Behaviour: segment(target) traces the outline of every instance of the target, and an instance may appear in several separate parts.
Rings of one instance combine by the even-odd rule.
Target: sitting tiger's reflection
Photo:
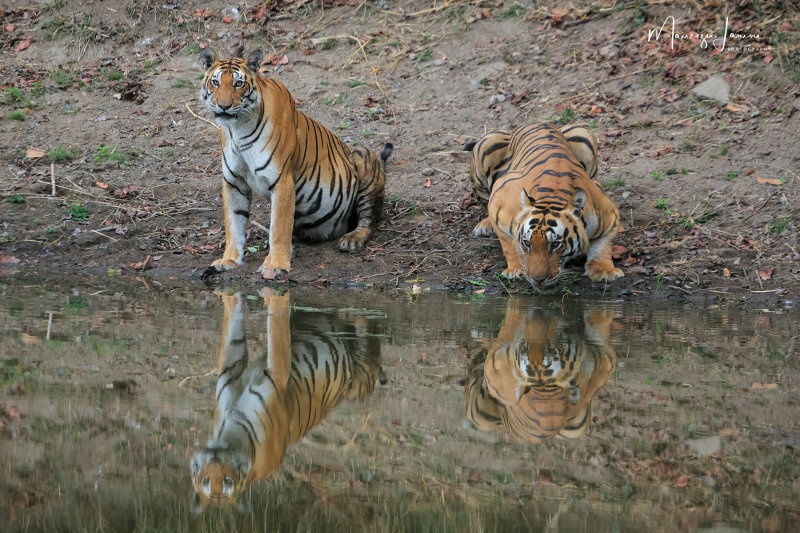
[[[375,320],[343,313],[291,309],[289,296],[264,289],[264,301],[268,309],[266,354],[249,363],[240,293],[221,293],[224,309],[222,340],[218,360],[217,403],[212,423],[211,435],[205,448],[191,458],[191,470],[194,493],[191,510],[198,513],[207,504],[248,506],[239,500],[240,493],[253,481],[269,477],[281,464],[288,446],[301,438],[322,420],[344,398],[366,399],[374,390],[376,381],[386,382],[379,365],[380,341],[373,331]]]
[[[470,362],[465,388],[468,418],[477,428],[487,431],[504,430],[514,439],[535,443],[557,436],[575,438],[584,436],[591,422],[591,402],[600,387],[609,379],[615,368],[616,356],[609,339],[613,313],[599,309],[587,309],[582,319],[573,320],[551,311],[522,308],[519,299],[511,298],[507,301],[506,316],[497,337]]]

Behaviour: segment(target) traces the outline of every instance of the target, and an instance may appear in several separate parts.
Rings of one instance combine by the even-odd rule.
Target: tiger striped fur
[[[360,251],[375,232],[383,211],[385,163],[393,151],[393,143],[386,143],[379,157],[365,147],[351,148],[323,126],[297,110],[294,99],[282,83],[258,74],[263,55],[258,50],[246,58],[219,59],[208,47],[201,54],[201,60],[207,71],[202,85],[201,100],[220,128],[223,178],[222,195],[225,219],[225,249],[222,257],[211,264],[204,277],[239,266],[243,261],[246,227],[253,195],[269,198],[271,202],[269,252],[259,270],[266,279],[273,279],[278,272],[291,270],[292,235],[307,241],[322,241],[339,237],[338,250]]]
[[[617,207],[594,179],[597,171],[596,138],[588,129],[573,126],[559,130],[547,124],[535,124],[512,130],[500,130],[491,132],[475,143],[468,144],[464,149],[472,151],[470,175],[474,194],[488,205],[488,216],[475,226],[473,233],[478,236],[497,235],[508,265],[503,274],[512,277],[525,277],[537,291],[548,290],[558,283],[565,265],[575,259],[586,256],[585,274],[594,281],[613,280],[623,276],[622,270],[614,267],[611,255],[613,239],[621,228]]]
[[[465,389],[468,418],[476,428],[486,431],[505,431],[515,439],[535,443],[557,436],[572,438],[583,436],[591,425],[591,401],[599,389],[610,377],[615,369],[616,355],[610,343],[610,326],[614,315],[606,310],[588,309],[583,317],[573,322],[561,314],[521,306],[519,299],[509,298],[504,322],[497,337],[470,362]]]
[[[301,438],[324,419],[342,399],[366,399],[371,395],[377,382],[385,383],[386,379],[379,365],[380,345],[373,320],[357,315],[323,313],[309,309],[291,309],[289,293],[279,294],[266,287],[262,291],[268,311],[266,348],[264,355],[250,363],[242,308],[244,298],[241,293],[221,292],[224,309],[221,346],[219,354],[215,409],[211,434],[204,449],[195,454],[190,462],[194,494],[191,507],[195,513],[207,505],[241,505],[240,495],[252,482],[271,476],[281,464],[288,446]]]

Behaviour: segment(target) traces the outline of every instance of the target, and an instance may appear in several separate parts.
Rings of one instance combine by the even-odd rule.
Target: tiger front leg
[[[249,210],[251,199],[251,193],[242,189],[240,185],[232,185],[227,178],[223,180],[222,192],[224,216],[225,222],[225,249],[222,258],[214,261],[208,269],[203,274],[204,278],[238,267],[243,263],[243,256],[245,240],[245,228],[250,214]]]
[[[512,279],[516,279],[525,277],[522,263],[512,240],[506,236],[498,233],[498,237],[507,263],[507,268],[503,270],[502,274],[507,277]]]
[[[585,268],[585,275],[595,282],[604,281],[612,281],[624,276],[622,270],[614,266],[612,256],[612,251],[613,239],[618,232],[618,227],[615,227],[606,234],[596,239],[590,241]]]
[[[264,279],[271,280],[282,272],[287,272],[291,270],[292,233],[294,224],[295,202],[294,175],[287,170],[279,179],[272,192],[269,241],[270,250],[262,265],[258,270]]]

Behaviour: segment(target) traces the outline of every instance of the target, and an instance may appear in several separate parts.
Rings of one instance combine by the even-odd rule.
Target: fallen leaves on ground
[[[769,390],[773,390],[778,389],[778,384],[776,383],[757,383],[753,382],[751,386],[752,391],[753,390],[764,389]]]
[[[153,268],[152,259],[151,255],[147,255],[143,261],[135,263],[130,264],[130,267],[136,270],[140,270],[142,271],[148,269]]]
[[[773,271],[774,271],[774,267],[770,266],[769,268],[763,271],[760,271],[759,274],[760,279],[766,281],[771,279]]]
[[[32,148],[27,150],[25,158],[30,159],[38,159],[43,157],[47,154],[44,151],[39,149]]]
[[[4,255],[0,255],[0,263],[5,264],[17,264],[22,263],[20,259],[14,256],[3,254]]]
[[[756,179],[757,183],[762,184],[772,185],[779,186],[783,184],[781,179],[773,178],[766,178],[761,176],[757,176]]]

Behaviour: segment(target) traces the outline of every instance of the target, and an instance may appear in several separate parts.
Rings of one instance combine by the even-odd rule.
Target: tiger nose
[[[232,103],[225,104],[223,103],[217,103],[218,107],[223,111],[225,111],[231,108],[232,107]]]

